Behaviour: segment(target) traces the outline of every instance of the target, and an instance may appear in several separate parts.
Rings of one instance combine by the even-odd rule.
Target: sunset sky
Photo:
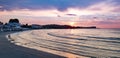
[[[62,24],[62,25],[66,24],[76,26],[96,26],[102,28],[120,28],[120,0],[0,0],[0,21],[5,22],[3,23],[8,22],[9,19],[12,18],[18,18],[22,24],[28,23],[29,24]]]

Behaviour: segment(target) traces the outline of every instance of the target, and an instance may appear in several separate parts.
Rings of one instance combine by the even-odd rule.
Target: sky
[[[1,21],[5,23],[9,21],[9,19],[14,18],[18,18],[22,24],[27,24],[25,23],[32,24],[57,24],[66,25],[64,24],[75,26],[96,26],[100,28],[120,28],[120,0],[0,0],[0,21]]]

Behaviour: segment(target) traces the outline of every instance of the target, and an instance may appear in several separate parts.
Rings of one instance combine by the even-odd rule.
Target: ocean
[[[93,57],[100,58],[120,58],[120,29],[39,29],[41,30],[36,30],[20,32],[11,34],[11,38],[9,40],[13,43],[17,45],[22,46],[29,48],[38,50],[54,54],[67,57],[68,58],[87,58],[91,57],[95,58]]]

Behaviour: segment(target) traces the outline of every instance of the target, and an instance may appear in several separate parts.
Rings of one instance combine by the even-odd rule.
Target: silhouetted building
[[[9,22],[4,25],[4,28],[7,30],[21,30],[21,24],[20,24],[18,19],[10,19]]]

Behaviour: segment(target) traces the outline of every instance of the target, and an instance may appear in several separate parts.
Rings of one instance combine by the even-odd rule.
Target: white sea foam
[[[17,33],[11,34],[11,40],[12,38],[11,42],[16,43],[14,44],[30,48],[39,50],[55,54],[63,56],[70,58],[80,58],[93,57],[97,57],[101,58],[106,57],[120,57],[120,30],[116,30],[94,29],[60,29],[54,30],[56,29],[52,29],[48,30],[37,30],[21,32]],[[84,57],[85,56],[87,57]]]

